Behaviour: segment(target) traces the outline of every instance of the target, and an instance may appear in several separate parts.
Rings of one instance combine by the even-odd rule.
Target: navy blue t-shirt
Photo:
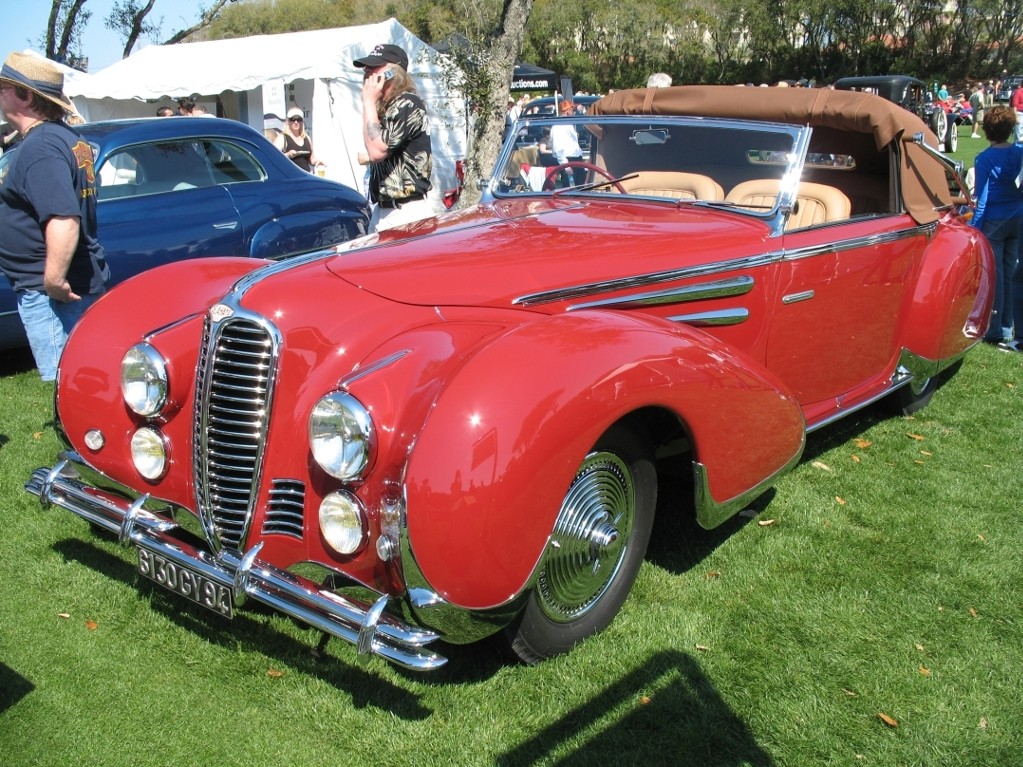
[[[80,222],[79,242],[68,270],[67,279],[73,291],[80,295],[100,292],[110,277],[103,250],[97,238],[95,173],[91,146],[69,126],[59,122],[48,121],[31,128],[22,140],[0,158],[0,270],[7,276],[15,290],[42,290],[46,255],[43,225],[54,217],[78,217]]]

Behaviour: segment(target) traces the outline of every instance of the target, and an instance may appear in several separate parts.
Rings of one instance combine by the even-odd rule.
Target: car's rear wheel
[[[604,629],[612,622],[632,587],[646,551],[653,520],[656,501],[656,475],[651,448],[633,432],[619,424],[607,431],[583,460],[563,500],[540,567],[536,585],[520,617],[504,632],[512,650],[521,660],[532,664],[567,651],[581,640]]]
[[[958,360],[939,374],[917,381],[913,381],[899,389],[888,398],[888,402],[891,412],[897,415],[911,415],[921,410],[929,404],[936,390],[955,375],[962,365],[962,360]]]

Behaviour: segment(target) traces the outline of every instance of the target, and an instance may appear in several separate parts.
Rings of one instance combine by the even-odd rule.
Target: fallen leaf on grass
[[[1007,387],[1005,388],[1011,389],[1015,388],[1015,387],[1014,383],[1010,382],[1006,382],[1005,386]]]
[[[776,520],[772,519],[766,519],[758,521],[758,525],[763,527],[770,526],[775,524]]]
[[[969,614],[974,618],[978,617],[978,613],[976,609],[971,607],[970,609],[969,607]]]
[[[925,650],[924,646],[920,643],[916,643],[915,646],[918,651],[922,652]]]
[[[914,464],[915,463],[919,465],[925,465],[925,462],[922,460],[914,460]]]
[[[907,432],[906,435],[912,439],[919,441],[925,440],[924,436],[918,434]]]
[[[983,542],[987,540],[986,539],[983,534],[978,534],[978,539]]]
[[[37,440],[41,439],[42,435],[42,432],[34,432],[33,435],[33,439]]]
[[[269,669],[267,672],[267,676],[274,678],[279,678],[284,676],[284,673],[285,672],[273,669]]]
[[[639,697],[639,701],[640,705],[648,705],[651,701],[651,697],[644,695]]]
[[[843,691],[847,696],[852,697],[857,697],[857,693],[847,688],[843,688]]]
[[[933,457],[933,453],[929,451],[925,450],[921,450],[920,453],[925,456],[929,457]]]
[[[986,730],[988,726],[988,722],[986,718],[987,717],[982,717],[979,722],[978,724],[978,728],[980,729],[984,729]]]
[[[883,712],[879,712],[878,716],[886,725],[890,727],[895,728],[899,726],[898,721]]]
[[[827,471],[832,471],[832,469],[826,464],[820,461],[814,461],[811,465],[816,468],[818,468]]]
[[[710,571],[704,576],[708,579],[711,579],[720,577],[721,573],[720,572],[715,570],[716,571]]]
[[[842,506],[846,505],[846,501],[841,497],[839,496],[835,496],[835,499],[838,504]]]
[[[58,618],[68,619],[72,616],[68,613],[64,612],[56,614]]]
[[[920,674],[929,677],[933,674],[925,665],[920,665],[918,671],[919,669]]]
[[[857,438],[854,442],[855,446],[860,449],[864,449],[871,446],[873,443],[869,440],[861,438]]]
[[[695,644],[695,649],[702,652],[708,651],[711,649],[707,646],[702,645],[700,644]]]
[[[85,623],[85,627],[90,631],[95,631],[98,627],[98,623],[93,620],[87,620]]]
[[[851,459],[855,462],[860,464],[861,460],[859,456],[855,454],[854,453],[851,457]]]

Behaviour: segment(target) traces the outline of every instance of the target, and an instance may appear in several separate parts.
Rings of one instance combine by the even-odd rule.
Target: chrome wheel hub
[[[635,495],[632,476],[627,465],[615,454],[603,452],[589,454],[580,468],[561,506],[538,579],[537,591],[541,608],[548,617],[561,623],[578,619],[597,603],[614,581],[624,561],[635,518]]]

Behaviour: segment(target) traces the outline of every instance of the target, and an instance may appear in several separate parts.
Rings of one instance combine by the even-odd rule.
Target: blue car
[[[111,286],[147,269],[173,261],[208,256],[248,256],[274,259],[359,237],[368,231],[369,209],[366,200],[350,187],[301,171],[259,132],[242,123],[226,119],[177,117],[106,121],[80,125],[79,132],[93,147],[97,172],[98,230],[111,270]],[[4,278],[0,282],[0,350],[27,346],[11,285]]]

